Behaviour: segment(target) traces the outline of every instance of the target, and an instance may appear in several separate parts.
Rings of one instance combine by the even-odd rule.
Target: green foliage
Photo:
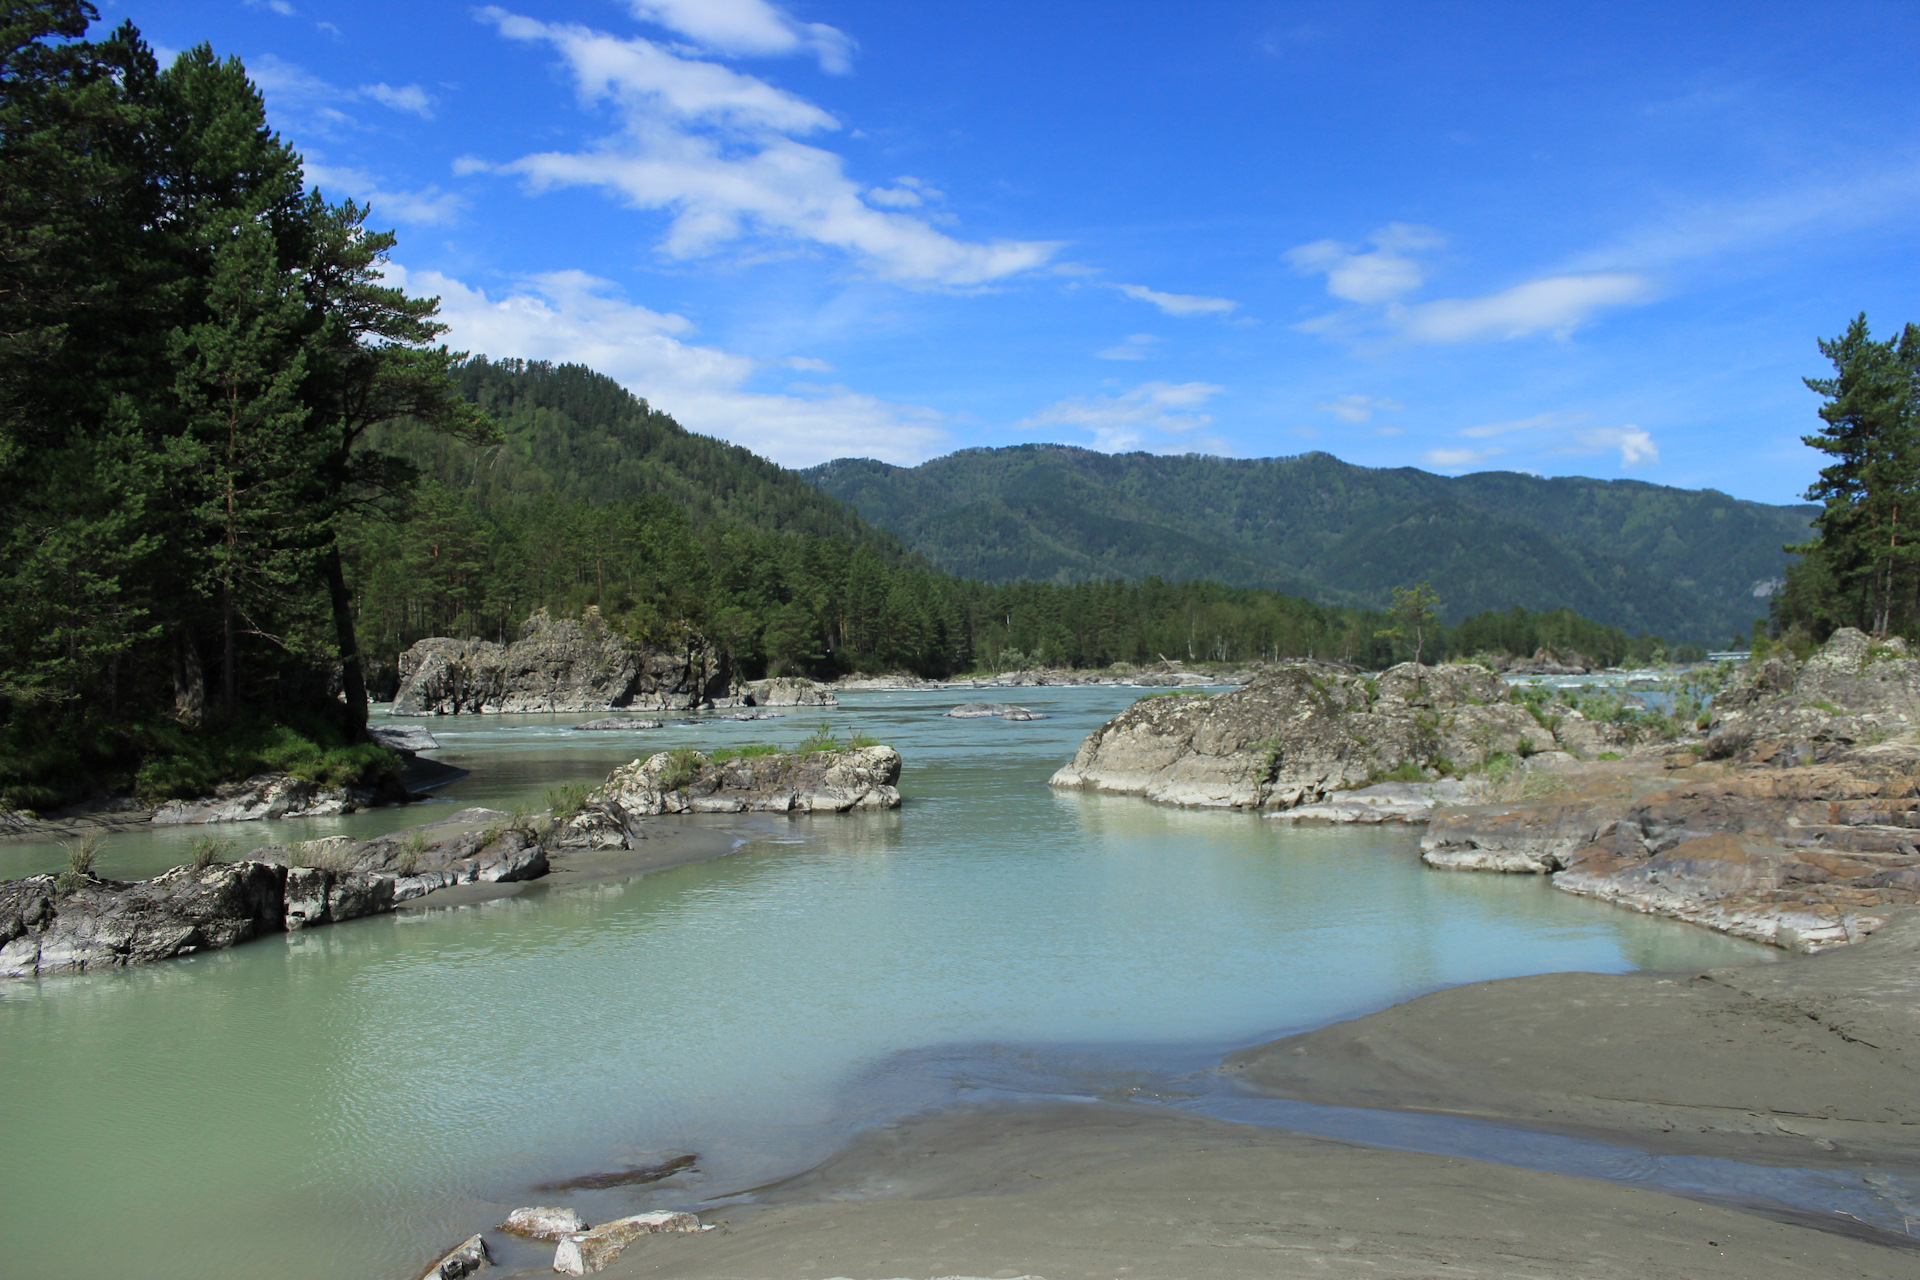
[[[204,870],[217,863],[230,861],[232,853],[236,846],[235,842],[211,836],[200,836],[191,843],[189,865],[196,870]]]
[[[1416,761],[1405,761],[1389,770],[1377,772],[1367,778],[1362,786],[1368,786],[1388,782],[1413,783],[1431,780],[1432,775]]]
[[[264,773],[284,773],[322,786],[379,788],[397,781],[401,764],[398,755],[373,743],[350,741],[351,732],[338,721],[316,716],[294,716],[282,722],[247,720],[227,728],[194,731],[170,720],[159,720],[145,728],[146,756],[131,778],[134,793],[147,802],[206,795],[221,781]]]
[[[1443,604],[1429,583],[1423,582],[1413,587],[1392,587],[1392,603],[1389,613],[1391,624],[1377,631],[1376,636],[1398,639],[1412,645],[1414,663],[1419,663],[1429,634],[1434,630],[1438,611]]]
[[[741,746],[721,748],[711,753],[707,758],[714,764],[737,758],[757,758],[783,754],[783,748],[773,744],[746,744]]]
[[[660,783],[663,790],[671,791],[684,789],[694,781],[700,769],[708,761],[704,755],[690,746],[682,746],[673,749],[667,753],[667,765],[661,776]]]
[[[587,798],[594,789],[591,784],[574,782],[546,791],[547,806],[556,822],[563,822],[578,814],[584,807]]]
[[[859,750],[882,745],[879,740],[863,732],[855,732],[844,744],[847,750]]]
[[[796,750],[796,754],[803,755],[841,750],[841,745],[837,740],[829,723],[822,723],[816,730],[800,743]]]
[[[95,865],[104,845],[104,838],[98,831],[86,833],[81,841],[66,844],[64,848],[68,855],[69,869],[72,876],[84,879],[93,879],[95,875]]]
[[[1601,761],[1618,761],[1625,758],[1621,753],[1612,751],[1600,752],[1597,759]]]

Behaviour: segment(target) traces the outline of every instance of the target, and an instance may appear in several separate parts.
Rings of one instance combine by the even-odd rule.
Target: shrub
[[[707,758],[711,763],[718,763],[737,758],[757,758],[781,754],[784,750],[775,744],[747,744],[737,747],[722,748],[711,753]]]
[[[701,766],[706,763],[705,757],[691,746],[682,746],[669,751],[667,764],[659,782],[663,790],[671,791],[684,789],[695,779]]]
[[[549,790],[546,794],[547,805],[556,822],[564,822],[580,812],[593,789],[590,784],[574,782]]]
[[[859,750],[882,745],[879,740],[863,732],[856,732],[847,740],[846,747],[850,750]]]
[[[835,751],[840,749],[840,745],[834,735],[830,724],[824,723],[797,747],[797,754],[805,755],[820,752]]]
[[[1622,753],[1609,751],[1600,753],[1597,758],[1601,761],[1618,761],[1625,758]]]
[[[1370,786],[1378,783],[1393,782],[1412,783],[1430,780],[1427,771],[1417,762],[1409,760],[1401,763],[1390,770],[1376,773],[1367,778],[1363,786]]]
[[[65,845],[71,874],[75,879],[90,880],[95,878],[94,869],[96,861],[104,846],[104,838],[99,832],[95,831],[87,834],[80,842]]]
[[[221,839],[211,836],[201,836],[193,841],[190,847],[191,853],[190,865],[196,870],[204,870],[216,863],[231,861],[230,855],[235,847],[234,841]]]

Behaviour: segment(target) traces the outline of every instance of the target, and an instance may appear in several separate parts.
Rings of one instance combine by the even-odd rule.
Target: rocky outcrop
[[[450,884],[534,879],[547,871],[546,853],[530,830],[512,827],[506,814],[471,808],[437,824],[358,843],[340,837],[294,846],[266,846],[239,862],[177,867],[147,881],[121,882],[88,877],[44,875],[0,883],[0,979],[45,976],[138,964],[230,947],[257,937],[376,914]]]
[[[1244,687],[1222,695],[1150,695],[1087,737],[1071,763],[1052,776],[1051,786],[1142,795],[1157,802],[1187,806],[1286,809],[1364,787],[1384,774],[1410,766],[1447,772],[1501,755],[1556,749],[1556,740],[1488,669],[1471,665],[1400,665],[1373,679],[1323,664],[1295,663],[1268,670]]]
[[[593,732],[614,731],[632,731],[655,730],[664,727],[664,721],[628,716],[616,716],[585,722],[572,726],[572,730]]]
[[[329,787],[282,774],[264,774],[218,787],[212,796],[194,800],[177,800],[164,803],[154,810],[151,821],[158,825],[222,823],[296,817],[326,816],[352,812],[376,801],[378,795],[370,789]]]
[[[1436,812],[1423,841],[1422,859],[1435,868],[1551,875],[1558,889],[1809,952],[1853,941],[1878,928],[1894,910],[1920,903],[1920,744],[1913,732],[1920,666],[1898,646],[1875,647],[1849,628],[1803,665],[1781,658],[1763,664],[1719,701],[1703,763],[1691,752],[1558,771],[1551,797]]]
[[[617,769],[559,827],[555,839],[560,848],[629,848],[640,838],[639,819],[668,813],[827,812],[898,807],[901,758],[891,746],[709,758],[692,752],[663,752]]]
[[[1482,788],[1455,778],[1436,781],[1415,783],[1387,782],[1355,790],[1334,792],[1319,802],[1267,813],[1267,818],[1298,824],[1331,823],[1347,824],[1426,823],[1442,805],[1463,803]]]
[[[400,657],[402,683],[390,714],[409,715],[602,711],[623,708],[638,710],[684,710],[730,703],[734,695],[729,661],[701,638],[691,635],[683,648],[670,652],[640,648],[623,639],[590,607],[579,620],[552,619],[542,610],[527,621],[515,643],[503,645],[476,639],[428,638],[417,643]]]
[[[995,718],[1011,721],[1029,721],[1049,719],[1048,715],[1033,711],[1026,707],[1009,704],[972,702],[956,706],[944,714],[948,717],[962,719]]]
[[[763,707],[837,706],[837,696],[832,686],[808,679],[796,677],[776,677],[763,680],[747,682],[739,699],[743,705]]]

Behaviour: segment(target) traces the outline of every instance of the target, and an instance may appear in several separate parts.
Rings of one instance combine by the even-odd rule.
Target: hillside
[[[1410,468],[1364,469],[1322,453],[1260,460],[1103,454],[1066,445],[964,450],[909,469],[864,459],[839,459],[801,474],[949,572],[997,581],[1025,578],[1061,582],[1107,577],[1215,578],[1234,585],[1270,587],[1336,604],[1383,606],[1395,585],[1431,580],[1454,620],[1486,609],[1563,607],[1626,630],[1723,644],[1766,612],[1765,592],[1789,561],[1781,545],[1803,539],[1815,508],[1742,502],[1712,490],[1685,490],[1628,480],[1548,479],[1504,471],[1448,478]]]

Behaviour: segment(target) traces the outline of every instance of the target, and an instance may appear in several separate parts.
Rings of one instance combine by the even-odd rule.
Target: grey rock
[[[196,800],[167,802],[156,809],[150,821],[159,825],[207,824],[348,813],[374,797],[370,794],[323,786],[286,775],[264,774],[219,787],[213,796]]]
[[[515,1209],[499,1226],[500,1230],[525,1237],[536,1239],[551,1240],[588,1230],[590,1225],[572,1208],[524,1207]]]
[[[430,732],[423,727],[408,725],[385,725],[375,724],[368,727],[368,735],[376,743],[392,750],[409,753],[434,750],[440,745]]]
[[[529,619],[512,645],[438,637],[423,639],[399,657],[402,683],[391,710],[394,715],[435,715],[473,713],[578,712],[630,708],[638,710],[684,710],[714,705],[732,698],[732,672],[726,655],[692,634],[684,648],[671,652],[637,648],[613,631],[596,609],[589,607],[579,620],[553,619],[543,610]]]
[[[558,1244],[552,1270],[565,1275],[576,1276],[603,1271],[634,1241],[648,1234],[663,1233],[693,1233],[703,1229],[697,1218],[691,1213],[668,1211],[654,1211],[613,1220],[589,1231],[567,1235]]]
[[[611,731],[635,731],[654,730],[664,727],[663,721],[627,716],[618,716],[598,719],[571,726],[576,731],[606,732]]]
[[[762,707],[837,706],[837,697],[833,687],[808,679],[796,677],[775,677],[746,683],[742,699],[745,705]]]
[[[1028,721],[1049,719],[1049,716],[1018,705],[974,702],[957,706],[945,713],[946,717],[963,719],[998,718],[1010,721]]]
[[[659,753],[615,770],[558,832],[555,841],[560,848],[624,848],[640,837],[637,819],[666,813],[819,812],[896,808],[901,803],[897,786],[902,760],[892,747],[877,746],[855,749],[740,757],[714,763],[700,756],[688,772],[676,763],[672,753]]]
[[[1757,746],[1786,740],[1819,746],[1871,744],[1920,731],[1920,661],[1910,656],[1903,640],[1877,644],[1855,628],[1841,628],[1803,665],[1780,657],[1755,666],[1747,680],[1716,699],[1706,754],[1714,759],[1749,755]]]

